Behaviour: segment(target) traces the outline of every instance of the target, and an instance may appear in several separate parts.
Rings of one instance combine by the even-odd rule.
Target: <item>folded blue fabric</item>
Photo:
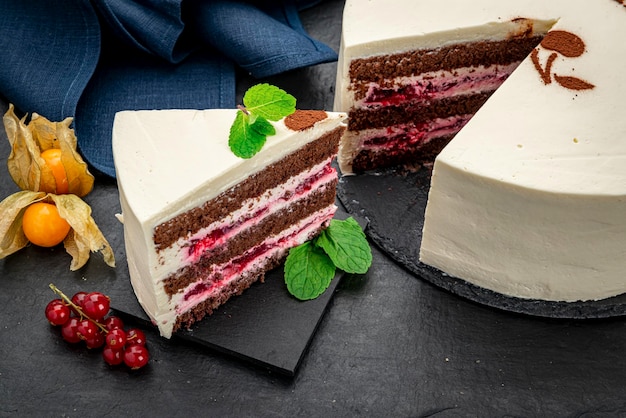
[[[230,108],[235,106],[235,69],[238,65],[255,77],[265,77],[297,68],[337,60],[335,51],[307,35],[299,20],[298,8],[315,2],[308,1],[132,0],[0,0],[0,94],[23,112],[36,112],[52,120],[60,120],[72,115],[81,153],[92,167],[110,176],[115,176],[110,139],[115,112],[122,110],[188,108]]]
[[[192,13],[200,24],[197,28],[197,33],[201,39],[231,59],[255,77],[265,77],[289,70],[336,59],[336,53],[322,43],[307,36],[299,19],[297,7],[294,3],[284,2],[280,7],[263,5],[258,8],[243,1],[221,0],[196,0],[188,4]]]
[[[0,93],[20,110],[39,113],[53,120],[61,120],[66,117],[74,115],[77,102],[95,70],[100,52],[100,28],[97,15],[89,1],[73,0],[60,0],[53,2],[46,0],[0,0],[0,14],[2,21],[0,25]]]

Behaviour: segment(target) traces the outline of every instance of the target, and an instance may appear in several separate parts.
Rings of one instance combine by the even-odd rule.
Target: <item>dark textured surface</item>
[[[165,340],[145,326],[152,358],[148,367],[137,372],[106,366],[98,353],[65,344],[43,318],[44,305],[54,296],[46,286],[51,280],[69,292],[110,284],[123,274],[121,266],[110,270],[96,255],[81,272],[69,273],[69,258],[62,249],[47,250],[32,247],[0,261],[0,416],[18,417],[145,416],[148,410],[155,416],[254,416],[489,417],[493,416],[528,417],[613,417],[626,415],[626,355],[626,320],[619,318],[600,320],[559,320],[514,314],[480,305],[450,293],[412,275],[374,247],[374,263],[368,274],[343,277],[295,378],[287,377],[182,339]],[[266,80],[294,92],[302,107],[331,108],[336,65],[326,64]],[[111,216],[120,210],[114,183],[100,178],[93,193],[87,199],[94,209],[94,215],[115,250],[119,262],[123,257],[122,227]],[[329,1],[302,14],[310,33],[338,48],[342,1]],[[15,190],[2,163],[0,167],[0,191],[2,198]],[[5,137],[1,137],[0,159],[5,160],[9,152]],[[245,79],[241,85],[242,91],[255,81]]]

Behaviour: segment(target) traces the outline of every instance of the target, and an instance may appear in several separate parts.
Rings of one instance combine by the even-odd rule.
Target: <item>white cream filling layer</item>
[[[382,151],[389,148],[391,144],[382,141],[373,143],[372,140],[378,138],[387,138],[391,140],[399,135],[407,138],[397,144],[399,148],[418,143],[422,145],[428,144],[432,139],[457,133],[467,122],[471,119],[472,115],[460,115],[447,118],[438,118],[421,125],[400,125],[376,129],[359,131],[357,148],[365,150],[378,151]],[[346,135],[352,134],[351,132]]]
[[[354,108],[366,108],[405,103],[414,100],[437,100],[449,97],[495,91],[519,65],[519,61],[506,65],[495,65],[459,68],[452,71],[438,71],[425,73],[409,77],[398,77],[390,81],[388,85],[381,85],[376,82],[370,82],[368,91],[365,98],[358,100],[352,99]],[[390,98],[384,99],[376,99],[379,90],[390,92]],[[408,93],[392,93],[402,91],[408,91]],[[351,89],[350,94],[354,97]]]

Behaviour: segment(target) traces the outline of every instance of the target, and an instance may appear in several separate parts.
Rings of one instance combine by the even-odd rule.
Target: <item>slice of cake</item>
[[[359,2],[347,0],[346,5],[336,108],[350,111],[349,132],[340,150],[341,170],[348,173],[385,165],[384,159],[397,161],[397,154],[402,154],[402,163],[425,160],[441,145],[428,146],[465,125],[435,159],[418,260],[476,285],[513,297],[559,301],[597,300],[626,292],[626,158],[626,124],[622,105],[626,92],[622,67],[626,60],[626,48],[614,40],[626,37],[626,8],[623,1],[539,0],[517,2],[445,0],[434,6],[422,1],[380,1]],[[505,81],[468,122],[461,115],[476,111],[473,88],[466,89],[462,83],[483,85],[483,75],[488,90],[495,86],[493,74],[504,74]],[[495,55],[503,57],[504,70],[488,71],[493,65],[489,51],[501,45],[520,45],[528,53],[519,66],[512,61],[508,67],[507,47]],[[419,125],[411,139],[394,140],[405,128],[397,128],[398,115],[414,115]],[[428,110],[443,94],[448,102],[466,106],[467,112],[450,105],[448,114]],[[362,65],[369,66],[372,80],[363,85],[355,79]],[[420,66],[433,61],[425,81],[420,81],[422,69],[405,71],[416,66],[413,57],[419,57]],[[380,126],[362,129],[359,115],[367,113],[372,121],[381,120]],[[373,101],[368,97],[384,97],[370,111],[362,108],[361,102]],[[427,105],[407,99],[423,89]],[[422,129],[423,118],[430,120],[434,129]],[[412,160],[418,147],[427,148],[423,155]],[[472,56],[477,51],[477,62],[463,58]]]
[[[132,286],[140,303],[164,336],[169,338],[173,332],[198,320],[263,277],[264,273],[280,264],[289,249],[312,238],[328,225],[335,212],[335,192],[337,174],[331,163],[336,154],[340,137],[345,129],[344,114],[321,111],[298,111],[272,124],[277,132],[268,137],[262,150],[248,160],[235,156],[229,147],[229,132],[237,110],[154,110],[118,112],[113,129],[113,146],[124,226],[126,250]]]

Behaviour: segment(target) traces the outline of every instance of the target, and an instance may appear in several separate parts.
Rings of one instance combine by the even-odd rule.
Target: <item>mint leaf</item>
[[[277,121],[295,112],[296,101],[295,97],[287,93],[283,90],[270,84],[265,83],[256,85],[248,89],[243,98],[243,103],[249,113],[259,116],[261,116],[271,121]]]
[[[251,129],[260,135],[267,136],[274,135],[276,132],[275,127],[268,121],[264,118],[259,116],[251,125]]]
[[[330,258],[336,267],[348,273],[365,273],[371,265],[372,259],[371,249],[368,243],[364,233],[360,226],[354,219],[350,217],[344,221],[333,219],[328,228],[321,233],[316,240],[316,244],[322,248]]]
[[[333,219],[328,227],[312,240],[291,249],[284,266],[284,275],[288,290],[295,297],[302,300],[314,299],[327,289],[334,276],[336,267],[349,273],[365,273],[371,265],[372,259],[371,249],[363,231],[358,223],[351,217],[343,221]]]
[[[290,250],[284,266],[284,270],[285,282],[290,293],[295,297],[301,300],[305,300],[314,299],[323,293],[329,286],[335,274],[335,266],[329,257],[319,248],[313,242],[309,241]]]
[[[276,133],[275,127],[268,121],[277,121],[295,112],[296,98],[277,87],[265,83],[256,85],[248,89],[243,98],[244,106],[238,106],[240,109],[230,130],[228,143],[231,150],[235,155],[241,158],[250,158],[260,151],[265,143],[266,137]]]
[[[249,121],[249,116],[242,111],[238,111],[234,122],[230,129],[228,144],[233,153],[240,158],[250,158],[260,151],[266,140],[266,135],[257,131],[263,131],[268,130],[258,117],[252,126]],[[266,120],[265,123],[270,124]]]

